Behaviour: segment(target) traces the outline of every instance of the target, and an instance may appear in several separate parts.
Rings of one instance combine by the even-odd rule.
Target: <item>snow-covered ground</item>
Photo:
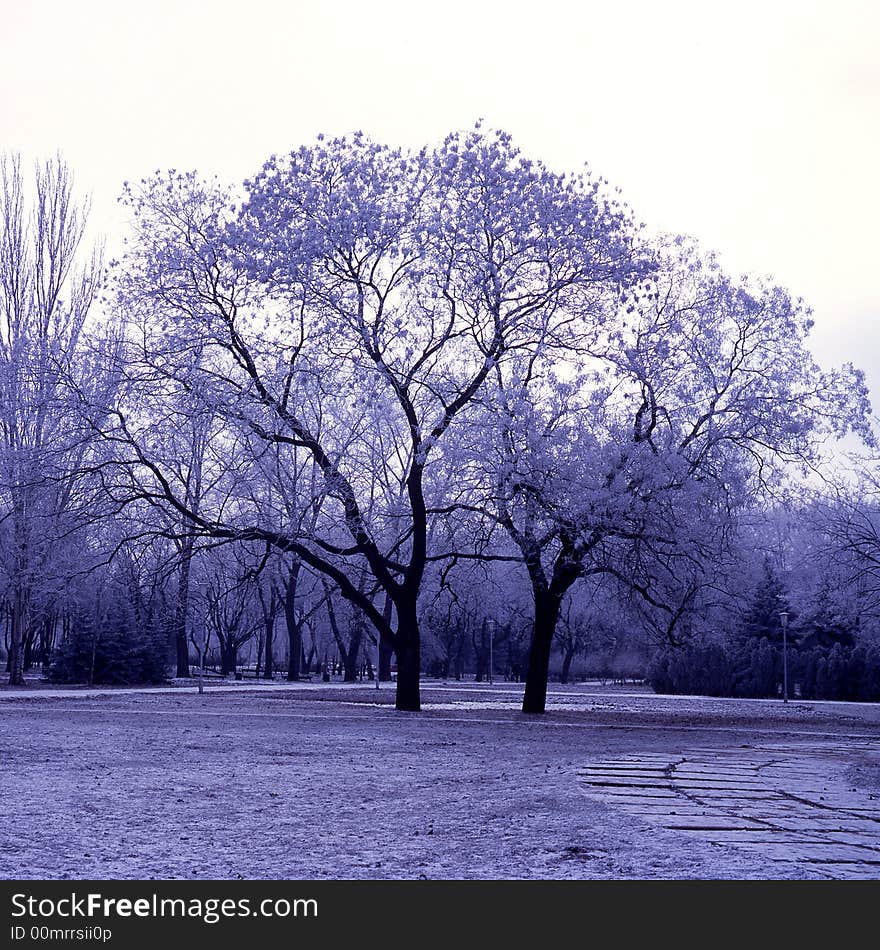
[[[880,877],[880,707],[863,704],[788,703],[655,696],[637,687],[582,685],[553,688],[545,717],[525,717],[517,711],[520,684],[425,684],[423,714],[400,714],[391,709],[393,687],[247,684],[212,687],[204,696],[180,687],[138,691],[0,690],[0,874],[4,877],[95,878],[669,878]]]

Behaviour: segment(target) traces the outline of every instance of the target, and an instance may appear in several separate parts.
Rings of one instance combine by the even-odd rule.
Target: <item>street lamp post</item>
[[[493,618],[486,621],[487,631],[489,634],[489,671],[488,680],[490,685],[493,684],[494,662],[494,657],[493,653],[494,649],[494,638],[496,622]]]
[[[379,677],[380,651],[381,636],[377,630],[376,639],[376,660],[374,674],[376,691],[380,689]]]
[[[783,638],[783,702],[788,703],[788,674],[787,651],[787,634],[789,615],[787,611],[781,611],[780,616]]]

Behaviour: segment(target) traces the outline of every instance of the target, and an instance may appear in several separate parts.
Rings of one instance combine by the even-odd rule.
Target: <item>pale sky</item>
[[[233,182],[253,173],[272,152],[288,151],[322,132],[334,134],[361,129],[379,141],[410,146],[436,142],[452,129],[471,127],[478,118],[512,132],[523,150],[561,171],[589,166],[615,184],[650,228],[694,234],[734,269],[770,273],[815,308],[814,350],[825,365],[849,359],[866,370],[880,411],[880,180],[880,1],[746,0],[724,4],[707,0],[603,0],[599,2],[450,0],[435,4],[374,0],[328,2],[116,0],[0,0],[0,146],[34,158],[61,150],[94,200],[94,223],[117,241],[123,223],[115,202],[122,183],[160,168],[197,169]]]

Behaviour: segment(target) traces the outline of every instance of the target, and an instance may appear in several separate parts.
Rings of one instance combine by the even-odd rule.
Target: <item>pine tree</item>
[[[755,642],[763,638],[773,644],[782,644],[781,612],[788,612],[791,621],[793,616],[784,584],[768,558],[764,559],[762,576],[754,591],[750,605],[741,627],[742,638],[747,642]]]
[[[829,649],[838,643],[849,648],[855,643],[856,627],[854,620],[847,616],[835,599],[828,583],[824,582],[821,586],[810,609],[801,619],[799,625],[804,634],[802,642],[805,647],[818,647]]]
[[[79,618],[57,651],[50,668],[49,677],[53,682],[95,685],[132,685],[162,682],[167,678],[169,653],[167,639],[161,632],[136,630],[128,621],[124,611],[110,611],[109,615],[99,622],[86,617]]]

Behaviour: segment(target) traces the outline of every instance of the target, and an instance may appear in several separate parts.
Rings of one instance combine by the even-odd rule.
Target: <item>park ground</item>
[[[0,690],[0,876],[6,878],[92,879],[545,878],[880,878],[880,705],[659,697],[640,687],[591,684],[552,687],[546,715],[530,718],[518,712],[521,685],[425,683],[421,714],[395,712],[392,687],[334,685],[216,686],[199,696],[193,689],[127,690]]]

